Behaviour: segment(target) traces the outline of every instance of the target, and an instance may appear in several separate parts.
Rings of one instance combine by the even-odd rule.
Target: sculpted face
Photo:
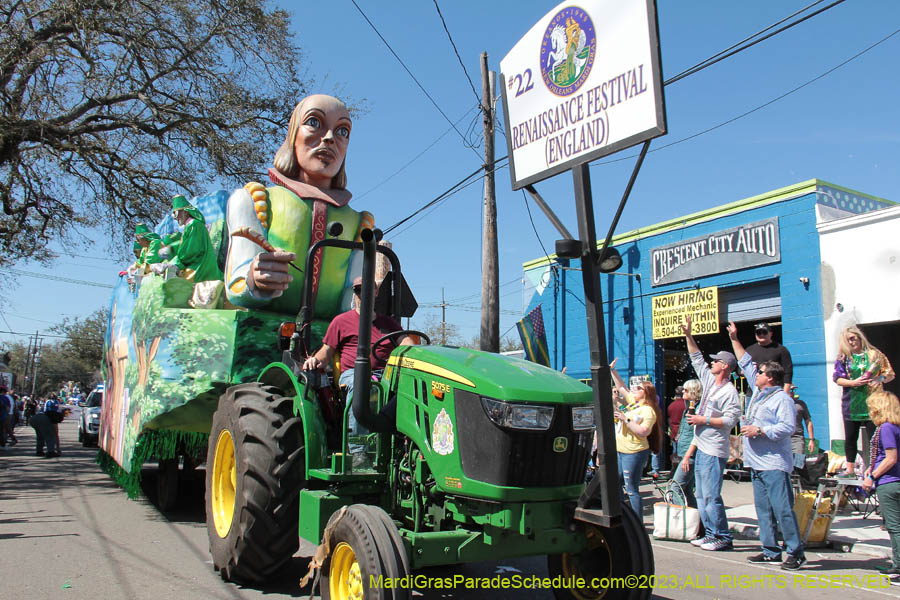
[[[299,180],[322,189],[331,188],[331,180],[338,172],[345,159],[352,125],[349,114],[344,104],[335,98],[324,95],[312,95],[303,100],[300,109],[300,125],[297,132],[294,149],[300,170]]]

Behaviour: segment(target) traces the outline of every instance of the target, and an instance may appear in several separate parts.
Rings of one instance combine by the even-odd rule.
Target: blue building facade
[[[753,325],[764,321],[775,330],[775,339],[789,348],[794,363],[793,382],[810,409],[818,438],[824,446],[844,432],[829,432],[826,388],[832,384],[826,372],[834,357],[826,357],[818,223],[891,206],[895,203],[814,179],[616,236],[612,243],[622,255],[624,264],[615,274],[602,275],[605,335],[609,359],[618,358],[617,368],[623,376],[649,375],[663,398],[672,398],[676,386],[693,377],[682,336],[653,338],[654,298],[715,287],[718,298],[718,333],[694,334],[702,350],[707,353],[732,349],[724,326],[731,320],[738,324],[740,341],[747,347],[754,342]],[[528,312],[538,305],[542,308],[552,366],[578,378],[588,378],[590,362],[586,328],[582,274],[579,263],[551,256],[526,263],[523,267]]]

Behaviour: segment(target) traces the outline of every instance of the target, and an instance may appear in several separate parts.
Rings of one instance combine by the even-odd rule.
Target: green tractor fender
[[[303,433],[305,449],[305,477],[309,477],[310,469],[327,468],[330,464],[328,454],[325,423],[317,403],[317,399],[313,392],[309,391],[304,383],[297,378],[286,364],[279,362],[274,362],[265,367],[256,380],[261,383],[274,386],[281,390],[285,396],[292,396],[294,401],[294,414],[301,418],[303,425]]]

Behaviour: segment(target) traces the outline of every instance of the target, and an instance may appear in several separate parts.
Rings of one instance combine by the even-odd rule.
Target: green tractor
[[[432,346],[421,332],[397,332],[378,340],[411,333],[421,335],[424,345],[396,347],[380,381],[372,380],[370,362],[371,332],[361,317],[352,401],[347,402],[323,374],[301,370],[303,359],[309,351],[313,296],[308,292],[297,324],[285,323],[281,339],[283,359],[266,367],[255,382],[232,386],[220,397],[210,433],[206,480],[207,523],[214,566],[226,581],[264,582],[289,561],[302,538],[319,546],[316,557],[322,598],[408,598],[411,571],[425,567],[545,554],[557,598],[648,598],[647,580],[653,572],[652,550],[640,517],[620,502],[615,470],[611,419],[600,427],[600,469],[589,487],[584,482],[595,429],[595,412],[603,419],[611,415],[589,387],[556,371],[523,360],[462,348]],[[310,277],[315,250],[327,245],[363,251],[361,315],[371,318],[375,304],[374,264],[377,251],[386,255],[393,267],[390,301],[392,314],[400,314],[401,267],[392,250],[376,245],[381,232],[364,230],[361,243],[326,238],[310,248],[305,273]],[[351,409],[368,435],[351,437],[347,425]],[[645,587],[629,589],[623,579],[631,574]],[[363,448],[365,461],[348,452],[352,447]]]

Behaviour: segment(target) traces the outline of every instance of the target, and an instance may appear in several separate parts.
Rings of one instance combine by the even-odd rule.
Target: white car
[[[92,391],[83,405],[79,421],[78,438],[84,447],[98,444],[99,435],[100,417],[104,392],[102,386],[98,386],[98,388]]]

